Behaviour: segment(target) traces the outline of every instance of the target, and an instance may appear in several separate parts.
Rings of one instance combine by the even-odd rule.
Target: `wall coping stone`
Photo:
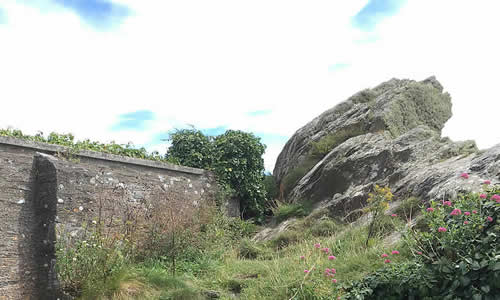
[[[196,168],[176,165],[169,163],[143,159],[121,156],[107,153],[85,150],[81,150],[71,155],[100,160],[116,162],[125,164],[129,164],[173,171],[182,172],[190,174],[201,175],[205,174],[205,170]],[[28,140],[5,136],[0,136],[0,144],[2,144],[19,147],[37,150],[38,151],[54,153],[68,153],[71,151],[69,147],[32,141]]]

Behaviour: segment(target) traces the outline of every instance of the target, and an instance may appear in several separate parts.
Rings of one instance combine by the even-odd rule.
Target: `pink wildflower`
[[[500,195],[496,194],[492,196],[491,199],[492,200],[496,201],[497,203],[500,202]]]
[[[465,173],[463,173],[459,176],[465,179],[468,179],[469,178],[469,174],[464,172]]]
[[[430,207],[428,209],[427,207],[427,212],[433,212],[434,210],[434,208]]]
[[[477,214],[477,211],[475,210],[472,211],[473,214]]]
[[[335,260],[337,258],[335,256],[331,255],[327,257],[329,258],[327,259],[331,260]]]
[[[301,255],[303,256],[300,256],[300,259],[303,260],[305,259],[305,256]]]
[[[419,255],[422,255],[422,252],[420,251],[415,252]]]
[[[325,273],[329,273],[331,270],[328,268],[326,268],[325,271]]]
[[[491,181],[490,180],[486,180],[482,183],[486,185],[492,184],[491,183]]]
[[[443,205],[450,206],[451,208],[452,204],[451,201],[445,201],[444,200]]]
[[[400,254],[400,252],[396,250],[394,250],[390,253],[394,255]]]
[[[469,221],[464,221],[464,225],[465,225],[469,224]]]
[[[461,214],[461,210],[459,209],[455,209],[449,214],[452,215],[460,215]]]
[[[482,194],[481,193],[479,197],[482,199],[486,199],[487,197],[487,195],[483,193]]]
[[[333,268],[330,270],[331,274],[336,274],[336,270],[337,269]]]
[[[337,283],[337,279],[332,279],[332,283]]]
[[[388,254],[385,254],[385,253],[380,256],[383,258],[388,257]]]
[[[324,252],[327,253],[329,252],[329,248],[324,248],[320,250]]]
[[[446,232],[447,230],[447,229],[443,227],[439,227],[438,230],[438,232]]]
[[[304,273],[306,273],[306,274],[310,272],[310,271],[306,269],[305,271],[304,269]]]
[[[391,214],[391,217],[397,217],[397,214]]]
[[[463,213],[465,214],[463,215],[469,216],[471,213],[467,211]]]
[[[386,263],[390,263],[392,261],[388,259],[387,259],[383,262]]]
[[[490,216],[488,216],[487,219],[488,222],[492,222],[493,220],[494,219]]]
[[[321,243],[317,243],[313,245],[315,246],[314,247],[319,249],[321,247],[320,244]]]

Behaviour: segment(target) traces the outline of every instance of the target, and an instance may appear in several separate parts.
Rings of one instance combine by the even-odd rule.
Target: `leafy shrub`
[[[168,150],[166,157],[172,161],[175,161],[182,165],[198,168],[209,169],[213,167],[214,159],[213,138],[209,136],[205,136],[200,130],[192,129],[184,129],[180,130],[176,130],[168,135],[171,142],[171,145]]]
[[[308,215],[312,210],[312,202],[308,201],[304,201],[300,203],[292,203],[290,204],[277,202],[277,207],[273,211],[275,217],[278,223],[293,217],[303,217]]]
[[[397,267],[392,266],[383,268],[376,272],[367,276],[361,280],[355,281],[348,287],[347,291],[344,295],[345,299],[378,299],[382,300],[389,299],[422,299],[433,296],[433,286],[437,283],[431,272],[423,267],[422,263],[412,262],[400,263]]]
[[[267,205],[266,200],[266,192],[263,181],[264,163],[262,156],[266,147],[260,142],[260,138],[252,134],[241,131],[228,130],[223,134],[213,137],[207,137],[201,131],[194,129],[188,130],[184,129],[170,134],[170,139],[172,143],[167,152],[167,159],[193,167],[202,167],[206,169],[213,170],[220,185],[231,187],[235,194],[241,200],[240,213],[245,219],[254,218],[259,223],[263,221],[263,215]]]
[[[500,229],[499,221],[500,201],[500,187],[489,187],[485,184],[485,191],[479,194],[475,193],[460,196],[452,201],[431,201],[428,207],[422,210],[421,222],[426,224],[425,231],[418,231],[414,228],[406,234],[405,241],[414,251],[415,261],[409,265],[393,265],[352,284],[347,290],[347,299],[401,299],[405,298],[424,299],[497,299],[500,294],[500,245],[499,241]],[[463,174],[464,178],[468,178],[467,174]]]
[[[266,194],[266,198],[269,200],[273,200],[278,198],[279,194],[278,184],[277,183],[275,178],[272,174],[268,174],[264,176],[264,180],[263,183],[265,188]]]

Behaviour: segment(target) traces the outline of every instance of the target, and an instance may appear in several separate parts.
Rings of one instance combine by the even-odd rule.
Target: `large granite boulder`
[[[500,144],[486,151],[478,151],[474,141],[454,142],[440,135],[445,122],[451,117],[451,99],[448,93],[443,92],[443,86],[433,77],[420,82],[392,79],[372,89],[362,91],[322,114],[297,131],[287,143],[278,158],[274,173],[281,186],[281,195],[288,202],[296,202],[308,199],[323,207],[328,207],[334,215],[344,216],[363,205],[374,183],[389,185],[398,198],[416,196],[424,200],[453,197],[459,192],[479,189],[484,178],[500,183]],[[459,177],[464,171],[470,174],[469,180]]]

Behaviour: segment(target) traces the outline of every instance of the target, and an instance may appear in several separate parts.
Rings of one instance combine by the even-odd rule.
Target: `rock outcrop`
[[[421,82],[392,79],[374,88],[362,91],[323,113],[296,132],[287,143],[278,158],[274,173],[281,186],[282,195],[289,203],[309,199],[323,207],[328,207],[333,215],[343,216],[364,205],[373,184],[389,185],[398,198],[417,196],[423,200],[448,198],[456,196],[458,192],[478,190],[485,178],[500,183],[500,144],[485,151],[478,151],[474,141],[453,142],[448,138],[441,138],[441,131],[445,123],[451,116],[451,97],[433,76]],[[469,179],[459,178],[462,171],[470,174]]]

